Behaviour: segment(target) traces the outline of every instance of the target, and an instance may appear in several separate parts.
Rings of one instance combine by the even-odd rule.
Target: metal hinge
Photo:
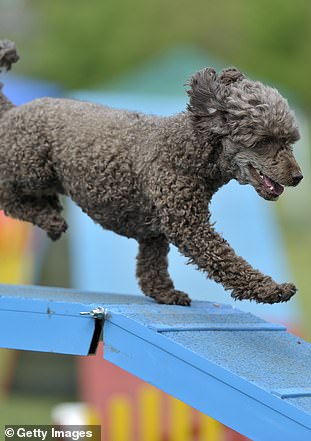
[[[103,330],[103,326],[104,320],[110,317],[110,313],[109,313],[108,309],[101,306],[98,306],[98,307],[90,311],[84,311],[80,312],[80,315],[85,316],[90,316],[90,317],[95,319],[94,322],[94,331],[88,354],[90,355],[95,354],[98,346],[98,344],[101,339],[102,332]]]

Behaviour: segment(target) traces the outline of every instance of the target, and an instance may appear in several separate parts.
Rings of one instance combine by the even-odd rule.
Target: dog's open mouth
[[[251,174],[255,179],[256,181],[260,186],[260,191],[261,189],[265,193],[272,198],[276,198],[280,196],[283,192],[284,190],[284,186],[278,183],[267,176],[260,171],[255,168],[251,165],[249,165],[250,170]]]

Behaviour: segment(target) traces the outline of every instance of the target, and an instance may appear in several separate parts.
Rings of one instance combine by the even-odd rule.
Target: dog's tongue
[[[268,177],[264,175],[264,183],[267,190],[274,193],[274,194],[278,196],[282,194],[284,190],[284,187],[276,182],[275,182]]]

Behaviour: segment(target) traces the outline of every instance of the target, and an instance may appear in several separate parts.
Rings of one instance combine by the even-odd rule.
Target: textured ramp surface
[[[311,438],[311,377],[310,373],[311,345],[297,337],[288,333],[282,325],[268,323],[249,313],[245,313],[228,305],[221,305],[208,302],[194,302],[191,308],[155,305],[116,306],[108,307],[110,314],[104,325],[105,358],[143,379],[151,383],[254,440],[275,441],[307,440]]]
[[[158,305],[146,297],[84,292],[55,288],[4,285],[0,287],[0,347],[84,355],[88,355],[97,345],[103,325],[104,355],[106,359],[156,386],[254,440],[273,441],[311,440],[311,345],[286,331],[284,326],[267,322],[249,313],[243,312],[230,306],[198,301],[189,307]],[[79,313],[94,310],[99,306],[105,308],[105,316],[97,318]]]

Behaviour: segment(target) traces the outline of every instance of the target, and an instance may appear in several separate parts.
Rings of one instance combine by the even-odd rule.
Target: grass
[[[31,395],[9,394],[0,404],[0,429],[6,425],[14,424],[19,425],[45,425],[52,424],[51,415],[52,408],[64,400],[55,398],[44,397],[36,397]]]

